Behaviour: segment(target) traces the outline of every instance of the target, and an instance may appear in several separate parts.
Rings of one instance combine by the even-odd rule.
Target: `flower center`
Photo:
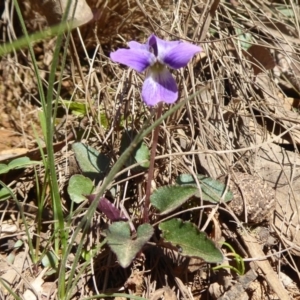
[[[160,63],[157,59],[154,64],[151,66],[151,70],[154,72],[160,73],[159,72],[163,71],[164,67],[165,68],[164,64]]]

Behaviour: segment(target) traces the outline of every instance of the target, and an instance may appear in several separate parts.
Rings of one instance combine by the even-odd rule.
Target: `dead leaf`
[[[28,149],[24,148],[12,148],[14,149],[9,149],[1,151],[0,154],[0,161],[3,161],[8,159],[12,159],[16,157],[16,156],[25,155],[28,151]]]
[[[26,254],[23,250],[23,252],[19,252],[15,257],[14,262],[12,265],[7,263],[10,267],[5,273],[1,275],[1,280],[5,281],[9,286],[12,286],[14,281],[16,280],[17,276],[22,273],[22,271],[25,259],[26,259]],[[9,293],[10,292],[3,287],[5,286],[1,286],[1,291],[2,289],[3,294],[8,295]]]
[[[300,189],[300,172],[299,168],[300,164],[300,155],[295,152],[286,150],[286,149],[278,145],[272,144],[261,146],[256,156],[255,165],[255,171],[276,190],[276,212],[274,218],[274,224],[275,228],[287,247],[292,247],[291,251],[296,255],[300,255],[300,238],[298,226],[299,222]]]
[[[36,7],[39,12],[45,16],[50,26],[58,23],[61,21],[64,14],[68,6],[68,0],[47,0],[37,1],[31,0],[32,4]],[[88,5],[85,0],[79,0],[75,1],[72,1],[69,9],[68,14],[67,20],[72,22],[72,28],[77,27],[87,23],[93,18],[93,14],[90,7]],[[75,9],[76,2],[77,5]]]
[[[50,295],[51,295],[55,292],[57,287],[55,282],[45,282],[42,286],[42,295],[47,298],[45,299],[50,299]]]
[[[231,283],[229,287],[225,287],[218,284],[214,284],[213,288],[209,288],[210,293],[215,299],[218,295],[217,299],[220,300],[232,299],[239,300],[248,300],[249,298],[248,294],[246,291],[251,283],[257,278],[257,275],[251,268],[247,273],[242,276],[239,276],[236,282]]]
[[[162,299],[162,298],[166,300],[175,300],[177,299],[176,295],[174,291],[169,288],[171,287],[163,287],[163,288],[156,290],[152,295],[150,299],[151,300],[155,300]]]
[[[39,276],[34,279],[31,283],[31,285],[30,289],[27,289],[23,295],[24,299],[27,300],[38,300],[37,295],[41,295],[42,291],[42,286],[44,282],[44,281],[43,277],[48,269],[49,268],[45,268],[39,275]],[[32,291],[34,288],[35,293]]]
[[[130,291],[134,291],[135,294],[141,295],[143,291],[143,285],[144,281],[143,277],[144,273],[142,271],[134,270],[133,269],[132,273],[124,285],[126,288],[132,290]]]
[[[300,108],[300,99],[298,98],[285,97],[284,100],[284,108],[289,111],[289,110],[293,111],[294,109],[299,110]]]
[[[265,47],[260,45],[253,45],[248,49],[247,53],[253,69],[254,73],[254,75],[256,75],[265,70],[269,70],[274,68],[275,66],[275,62],[268,48]]]
[[[288,143],[293,144],[293,143],[300,144],[300,134],[299,127],[295,125],[299,123],[299,115],[297,112],[288,110],[286,109],[284,97],[279,97],[280,93],[278,89],[266,74],[259,74],[256,79],[255,87],[259,89],[264,99],[264,103],[259,105],[255,104],[254,103],[252,107],[257,114],[256,120],[261,126],[265,128],[270,132],[275,135],[283,135],[280,137],[288,142]],[[266,107],[263,107],[265,103]],[[290,129],[287,133],[287,129]],[[282,133],[286,132],[285,134]]]
[[[0,237],[4,237],[5,236],[10,235],[17,232],[18,228],[17,226],[18,225],[5,223],[3,222],[0,227]]]

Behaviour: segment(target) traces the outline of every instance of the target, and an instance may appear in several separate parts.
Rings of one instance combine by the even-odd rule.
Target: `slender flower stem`
[[[148,179],[146,189],[146,195],[144,205],[143,217],[144,223],[149,223],[149,213],[150,201],[151,187],[151,183],[153,179],[154,173],[154,164],[158,139],[159,132],[160,126],[157,126],[154,131],[153,140],[151,151],[150,163],[148,175]],[[163,102],[159,102],[158,106],[157,111],[156,119],[159,119],[161,117],[162,113]]]

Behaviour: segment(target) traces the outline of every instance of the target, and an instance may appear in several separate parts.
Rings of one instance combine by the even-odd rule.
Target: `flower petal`
[[[165,41],[159,38],[152,34],[149,38],[147,42],[148,48],[153,49],[154,55],[158,57],[159,62],[165,64],[174,69],[178,69],[186,66],[190,59],[198,52],[202,51],[201,47],[188,43],[181,41]]]
[[[150,50],[151,49],[154,54],[162,64],[163,62],[164,64],[163,59],[164,57],[167,52],[171,49],[177,46],[180,42],[181,41],[165,41],[157,37],[153,34],[148,38],[147,44],[146,44]]]
[[[129,46],[130,45],[133,49],[118,49],[117,51],[110,53],[110,57],[112,61],[120,63],[132,68],[138,72],[142,72],[151,65],[152,62],[155,61],[155,57],[153,54],[142,47],[138,47],[139,46],[135,45],[140,43],[135,42],[130,42]]]
[[[144,102],[149,106],[153,106],[162,101],[169,104],[173,103],[177,100],[178,96],[178,90],[177,85],[175,80],[169,71],[165,67],[159,72],[153,72],[150,68],[148,74],[143,85],[142,92],[142,97]]]
[[[161,58],[163,62],[164,63],[170,67],[174,69],[178,69],[182,67],[185,67],[192,58],[196,53],[202,51],[202,48],[198,46],[189,43],[183,42],[179,42],[176,46],[171,48],[171,47],[165,52],[163,57]]]
[[[129,43],[128,41],[128,46],[129,44],[130,49],[137,50],[144,50],[148,51],[149,48],[148,45],[139,43],[139,42],[134,41],[130,41]]]

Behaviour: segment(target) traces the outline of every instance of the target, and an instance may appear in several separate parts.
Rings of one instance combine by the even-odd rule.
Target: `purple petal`
[[[178,69],[182,67],[185,67],[192,58],[196,53],[202,51],[202,48],[198,46],[188,43],[183,42],[179,42],[175,47],[169,48],[167,52],[165,52],[163,57],[162,60],[165,64],[174,69]]]
[[[178,90],[176,82],[170,72],[165,68],[159,71],[154,71],[150,69],[148,74],[143,85],[142,92],[142,97],[144,102],[149,106],[153,106],[162,101],[169,104],[173,103],[177,100],[178,96]]]
[[[130,49],[137,50],[143,50],[150,51],[147,49],[149,49],[148,45],[139,43],[139,42],[134,41],[130,41],[129,43],[128,41],[128,44],[130,48]]]
[[[148,38],[146,45],[148,46],[149,51],[151,51],[152,49],[152,51],[157,58],[158,55],[158,40],[162,42],[164,42],[164,41],[160,39],[153,34]]]
[[[148,68],[155,59],[154,55],[153,54],[142,47],[137,47],[138,42],[130,42],[130,47],[131,45],[132,49],[119,49],[116,51],[111,53],[109,57],[113,60],[112,61],[120,63],[132,68],[137,71],[139,72],[143,72],[146,68]],[[140,46],[142,46],[141,43]]]
[[[181,42],[179,41],[165,41],[157,37],[153,34],[148,38],[147,44],[149,49],[153,49],[151,50],[161,63],[164,63],[163,60],[166,54],[169,51],[173,48],[174,48]]]
[[[198,52],[202,51],[201,47],[188,43],[180,41],[165,41],[159,38],[152,34],[147,41],[147,45],[153,50],[154,54],[158,59],[161,63],[165,64],[174,69],[177,69],[186,66],[192,57]]]

